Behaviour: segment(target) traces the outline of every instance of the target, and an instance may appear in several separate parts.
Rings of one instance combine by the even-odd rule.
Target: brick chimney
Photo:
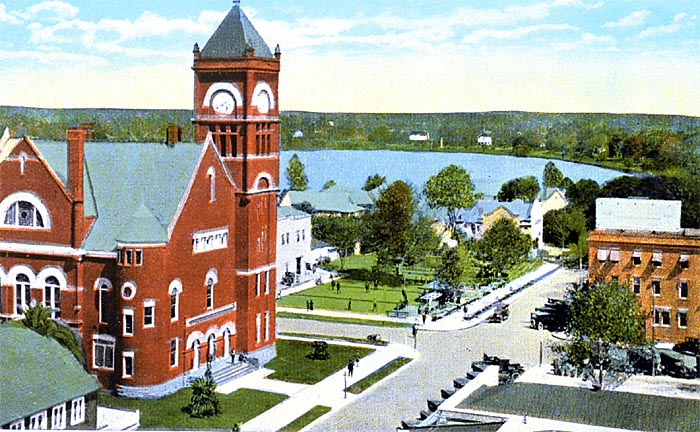
[[[86,137],[86,130],[78,128],[72,128],[67,130],[68,154],[68,191],[72,198],[72,222],[71,243],[73,247],[78,248],[81,246],[84,238],[86,223],[84,215],[84,189],[83,185],[84,167],[84,145]]]

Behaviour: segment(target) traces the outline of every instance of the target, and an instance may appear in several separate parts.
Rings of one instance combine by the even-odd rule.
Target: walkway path
[[[261,369],[245,377],[220,386],[217,391],[223,393],[230,393],[240,388],[245,388],[285,394],[289,396],[288,399],[241,426],[241,431],[261,432],[268,431],[277,431],[295,420],[317,405],[331,407],[332,413],[357,399],[360,395],[344,392],[345,388],[361,380],[399,357],[415,358],[420,354],[404,345],[391,344],[385,347],[368,346],[376,351],[361,359],[355,369],[352,376],[346,376],[348,370],[344,369],[333,374],[316,384],[310,385],[289,383],[265,378],[274,371],[267,369]],[[356,344],[367,348],[366,344]]]

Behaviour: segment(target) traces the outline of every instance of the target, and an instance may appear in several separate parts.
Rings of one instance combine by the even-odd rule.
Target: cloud
[[[16,25],[21,24],[21,20],[20,20],[15,16],[7,12],[6,7],[7,6],[1,3],[0,4],[0,23],[4,23]]]
[[[518,39],[529,35],[533,33],[547,31],[579,31],[579,28],[566,24],[540,24],[538,25],[526,26],[508,30],[486,29],[477,30],[462,39],[462,43],[473,44],[481,42],[483,39],[490,38],[501,40],[509,40]]]
[[[0,50],[0,61],[9,61],[13,63],[28,62],[34,65],[37,64],[54,66],[58,65],[86,63],[92,66],[107,66],[108,62],[103,58],[96,56],[63,52],[58,50],[54,47],[41,46],[37,51],[30,51],[26,50],[22,51]]]
[[[15,12],[18,16],[25,20],[32,20],[40,17],[49,21],[58,22],[73,18],[78,14],[79,10],[78,8],[66,2],[55,0],[57,1],[46,1],[31,6],[27,8],[22,12]]]
[[[606,22],[603,26],[603,28],[631,27],[642,25],[648,17],[652,15],[651,11],[644,10],[636,11],[627,16],[622,18],[617,21],[610,22]]]
[[[671,24],[669,25],[653,27],[647,29],[639,33],[637,37],[639,39],[643,39],[647,38],[654,37],[676,33],[680,30],[681,26],[678,24]]]

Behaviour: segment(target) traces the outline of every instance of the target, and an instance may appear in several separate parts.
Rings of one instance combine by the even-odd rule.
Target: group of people
[[[353,376],[354,369],[359,365],[359,358],[349,359],[347,366],[348,376]]]

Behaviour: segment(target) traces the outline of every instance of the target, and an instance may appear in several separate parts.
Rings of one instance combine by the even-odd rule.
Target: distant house
[[[277,250],[277,287],[283,282],[289,282],[288,286],[305,282],[312,279],[314,275],[314,263],[311,253],[312,228],[311,221],[311,215],[289,206],[278,207],[277,220],[277,231],[278,235]]]
[[[304,136],[304,132],[301,130],[297,130],[293,133],[292,137],[295,138],[303,138]]]
[[[307,203],[314,214],[319,215],[337,216],[346,215],[360,215],[368,211],[372,206],[379,192],[379,188],[371,191],[365,191],[359,188],[349,188],[338,185],[335,185],[323,190],[288,191],[283,194],[280,201],[280,207],[288,207]]]
[[[553,210],[559,210],[569,205],[569,202],[566,197],[564,191],[558,188],[554,187],[546,187],[542,189],[542,190],[538,198],[542,203],[543,210],[543,214]]]
[[[492,145],[492,137],[488,134],[482,133],[484,134],[480,134],[477,138],[477,143],[480,145]]]
[[[426,141],[430,139],[429,133],[424,131],[414,131],[410,133],[409,138],[410,141]]]
[[[470,209],[461,209],[457,215],[457,227],[465,233],[468,238],[481,238],[486,231],[498,221],[502,219],[509,219],[524,233],[528,235],[541,246],[542,240],[542,228],[541,203],[537,200],[531,203],[520,200],[515,200],[511,202],[501,202],[491,199],[481,199]]]
[[[78,429],[83,430],[96,428],[97,420],[97,393],[101,386],[95,378],[87,373],[71,352],[52,339],[40,335],[31,330],[13,325],[0,325],[0,364],[2,368],[0,375],[0,428],[5,429]]]

